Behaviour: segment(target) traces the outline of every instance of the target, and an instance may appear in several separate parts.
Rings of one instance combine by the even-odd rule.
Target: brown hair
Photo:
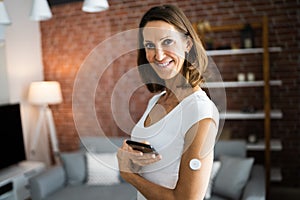
[[[153,7],[146,12],[142,18],[139,25],[138,42],[138,58],[137,56],[138,69],[142,80],[147,87],[150,92],[157,92],[161,91],[165,89],[164,82],[157,74],[150,65],[146,57],[146,53],[144,45],[143,30],[147,23],[151,21],[164,21],[168,23],[173,25],[178,31],[191,38],[193,45],[190,51],[186,55],[182,70],[182,74],[185,78],[187,80],[187,84],[181,86],[188,86],[194,87],[203,81],[203,74],[206,69],[208,61],[206,53],[204,48],[197,34],[192,25],[188,19],[183,12],[177,7],[173,5],[162,5]]]

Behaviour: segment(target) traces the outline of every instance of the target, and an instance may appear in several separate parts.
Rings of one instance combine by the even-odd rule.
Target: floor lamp
[[[59,161],[58,155],[59,151],[58,142],[57,140],[55,127],[52,112],[48,105],[57,104],[62,103],[62,97],[60,85],[57,81],[41,81],[39,82],[32,82],[29,89],[28,100],[33,105],[39,106],[39,115],[35,131],[33,143],[31,145],[31,150],[29,154],[34,155],[36,151],[36,147],[41,131],[42,125],[46,122],[47,126],[49,130],[50,138],[52,146],[52,150],[54,154],[55,162],[58,163]]]

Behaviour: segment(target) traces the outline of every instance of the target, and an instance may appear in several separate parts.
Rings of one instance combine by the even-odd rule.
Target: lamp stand
[[[52,112],[48,105],[44,105],[40,107],[39,111],[39,115],[36,128],[35,131],[34,138],[33,142],[31,146],[31,155],[34,155],[36,151],[35,149],[36,149],[37,142],[40,136],[42,126],[45,121],[45,117],[49,129],[49,133],[52,147],[52,150],[54,155],[54,159],[55,163],[59,163],[59,151],[58,144],[54,122]]]

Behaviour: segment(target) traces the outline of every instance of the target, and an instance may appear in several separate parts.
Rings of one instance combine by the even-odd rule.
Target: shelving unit
[[[270,158],[270,151],[279,151],[283,148],[280,140],[271,139],[271,128],[270,124],[271,119],[278,119],[282,118],[282,112],[279,110],[271,110],[270,87],[273,86],[282,86],[282,80],[270,80],[269,52],[282,52],[282,47],[269,47],[268,42],[268,20],[267,16],[264,16],[261,23],[252,23],[251,26],[254,29],[262,29],[262,48],[235,49],[217,50],[211,50],[207,51],[207,56],[223,56],[234,55],[257,54],[262,54],[262,66],[263,80],[253,81],[236,81],[214,82],[209,82],[204,84],[203,87],[210,88],[232,88],[255,87],[262,87],[264,96],[263,97],[264,101],[263,110],[247,113],[234,110],[229,110],[225,113],[221,113],[220,117],[224,119],[231,120],[260,119],[264,121],[264,139],[254,144],[248,144],[246,149],[253,151],[264,151],[264,157],[266,177],[266,198],[268,198],[270,181],[280,181],[282,178],[280,168],[271,169]],[[237,31],[243,30],[244,24],[236,24],[234,25],[228,25],[213,27],[209,30],[212,32]],[[197,29],[197,24],[193,24],[196,31]]]
[[[238,87],[263,87],[264,85],[264,81],[262,80],[260,81],[236,81],[218,82],[208,82],[203,85],[204,88],[218,88],[225,87],[223,88]],[[280,80],[270,80],[269,84],[272,86],[280,86],[282,85],[282,81]]]
[[[240,111],[228,111],[225,113],[220,113],[220,118],[223,119],[239,120],[246,119],[264,119],[266,116],[264,111],[258,111],[251,113],[244,113]],[[278,119],[282,118],[282,112],[279,110],[272,110],[270,114],[270,117],[273,119]]]
[[[217,50],[208,50],[207,53],[208,56],[215,56],[232,55],[247,54],[251,54],[264,53],[264,49],[262,48],[249,48],[247,49],[235,49]],[[268,50],[270,52],[281,52],[282,50],[282,48],[280,47],[269,47]]]

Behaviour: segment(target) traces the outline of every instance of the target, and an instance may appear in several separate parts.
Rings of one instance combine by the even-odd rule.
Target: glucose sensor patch
[[[199,170],[201,167],[201,161],[199,159],[193,158],[195,159],[190,160],[189,165],[189,167],[193,170]]]

